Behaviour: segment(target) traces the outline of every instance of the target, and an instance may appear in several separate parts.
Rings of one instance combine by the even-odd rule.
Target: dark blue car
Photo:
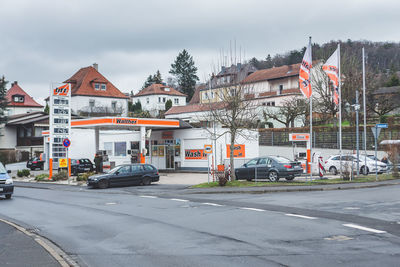
[[[0,195],[3,195],[7,198],[5,199],[10,199],[13,193],[14,189],[13,181],[9,176],[8,174],[12,172],[11,171],[7,171],[2,163],[0,161]]]

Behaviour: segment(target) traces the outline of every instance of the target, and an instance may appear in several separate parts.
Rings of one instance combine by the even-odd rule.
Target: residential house
[[[44,107],[38,103],[28,94],[19,86],[17,81],[15,81],[7,92],[6,97],[8,103],[6,112],[8,116],[28,113],[40,111],[43,111]]]
[[[153,84],[141,90],[136,94],[132,98],[132,103],[140,102],[143,110],[149,111],[152,116],[158,116],[160,111],[165,111],[165,105],[168,100],[171,100],[173,107],[186,106],[186,99],[187,95],[182,93],[171,87],[164,84]]]
[[[129,96],[127,96],[123,93],[98,71],[98,64],[92,64],[94,65],[82,68],[78,71],[70,78],[65,81],[65,83],[71,83],[71,110],[72,114],[83,116],[127,116],[128,112],[128,102]]]

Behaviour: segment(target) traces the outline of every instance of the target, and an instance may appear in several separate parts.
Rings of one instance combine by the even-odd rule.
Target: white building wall
[[[16,127],[7,127],[3,124],[4,125],[0,125],[0,149],[15,149],[17,145],[17,134]]]
[[[85,96],[72,96],[71,99],[71,108],[73,113],[77,113],[78,110],[86,111],[90,110],[89,105],[89,101],[94,99],[95,103],[95,107],[107,107],[110,111],[112,107],[112,102],[116,101],[116,106],[117,110],[121,109],[122,111],[121,117],[122,116],[127,116],[128,112],[128,99],[116,98],[103,97]]]
[[[7,112],[8,116],[16,115],[21,114],[37,112],[43,111],[45,109],[42,107],[7,107]]]
[[[164,95],[146,95],[144,96],[136,96],[132,97],[132,103],[136,103],[138,101],[141,103],[142,109],[148,111],[153,115],[158,115],[159,111],[165,110],[165,104],[168,100],[171,100],[172,104],[172,106],[182,106],[186,105],[186,97],[182,96]],[[175,99],[178,99],[178,103],[175,103]],[[164,101],[165,98],[165,102]]]

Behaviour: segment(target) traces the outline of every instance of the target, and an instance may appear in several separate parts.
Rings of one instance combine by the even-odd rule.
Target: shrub
[[[68,177],[67,172],[63,171],[61,171],[57,173],[52,176],[52,180],[55,181],[63,180],[67,180]]]
[[[75,179],[78,181],[87,181],[88,177],[92,176],[93,174],[94,176],[94,172],[88,172],[86,173],[78,174],[77,178]]]
[[[48,180],[49,176],[49,174],[42,173],[44,174],[37,175],[35,178],[36,181],[41,181]]]
[[[28,169],[24,169],[22,170],[18,170],[17,175],[19,177],[26,177],[30,175],[30,171]]]

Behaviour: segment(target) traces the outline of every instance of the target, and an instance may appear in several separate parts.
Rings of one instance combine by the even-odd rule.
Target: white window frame
[[[99,83],[95,83],[94,86],[95,91],[96,90],[100,90],[100,84]]]
[[[100,84],[100,87],[102,91],[106,91],[107,86],[105,85],[107,84]]]

